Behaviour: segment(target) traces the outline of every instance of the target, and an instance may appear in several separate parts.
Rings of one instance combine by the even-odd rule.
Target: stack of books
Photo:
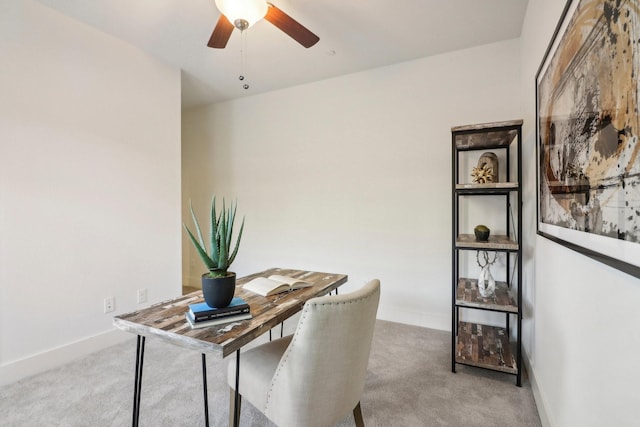
[[[241,297],[234,297],[230,304],[226,307],[220,308],[211,307],[206,302],[190,304],[189,309],[186,314],[186,320],[192,328],[200,328],[218,325],[252,318],[250,311],[250,306]]]

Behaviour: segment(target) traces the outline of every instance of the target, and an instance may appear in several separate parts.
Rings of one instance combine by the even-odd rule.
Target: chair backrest
[[[309,300],[305,305],[291,343],[283,355],[272,379],[265,410],[265,414],[280,427],[295,426],[330,426],[347,416],[359,402],[364,386],[380,293],[380,280],[372,280],[359,290],[350,294],[320,297]]]

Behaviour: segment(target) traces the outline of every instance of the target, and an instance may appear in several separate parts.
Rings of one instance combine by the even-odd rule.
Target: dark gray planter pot
[[[209,306],[219,308],[225,307],[229,305],[234,296],[236,284],[236,274],[228,271],[227,276],[215,278],[208,277],[206,273],[202,277],[202,288],[205,301]]]

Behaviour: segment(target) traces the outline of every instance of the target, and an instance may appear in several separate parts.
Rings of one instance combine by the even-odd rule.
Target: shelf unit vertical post
[[[456,285],[458,278],[458,253],[454,250],[456,241],[456,236],[458,232],[458,228],[459,224],[457,215],[456,215],[458,203],[457,195],[452,196],[452,229],[454,230],[452,234],[452,250],[453,254],[452,261],[452,306],[455,307],[456,295]],[[455,194],[455,183],[457,182],[458,168],[458,151],[454,149],[452,151],[452,182],[454,187],[451,191]],[[457,332],[457,313],[455,309],[452,315],[452,328],[454,338]],[[456,350],[456,342],[455,337],[452,341],[452,354],[455,354]],[[452,372],[456,373],[456,367],[455,358],[452,358]],[[455,135],[452,134],[452,146],[455,147]]]
[[[518,345],[517,346],[517,378],[516,382],[518,387],[522,385],[522,352],[521,348],[522,324],[522,255],[523,249],[522,240],[523,236],[522,231],[523,216],[522,193],[522,125],[517,127],[517,141],[518,145],[517,156],[517,175],[520,191],[517,192],[517,213],[518,217],[517,226],[517,237],[519,245],[517,255],[518,261],[516,266],[519,286],[518,285],[517,303],[518,307],[517,332]]]

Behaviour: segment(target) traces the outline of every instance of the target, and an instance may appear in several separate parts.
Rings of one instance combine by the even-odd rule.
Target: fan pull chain
[[[250,86],[245,82],[246,66],[246,60],[247,40],[245,31],[241,31],[241,53],[240,51],[241,57],[240,59],[241,63],[241,73],[239,76],[239,81],[244,82],[242,86],[244,90],[248,90]]]

